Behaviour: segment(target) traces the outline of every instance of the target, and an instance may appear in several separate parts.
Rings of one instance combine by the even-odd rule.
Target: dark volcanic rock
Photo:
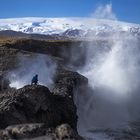
[[[9,88],[9,84],[7,80],[3,74],[0,75],[0,93],[4,93],[0,95],[0,129],[5,129],[0,132],[0,140],[9,139],[33,138],[34,137],[43,136],[44,134],[44,139],[51,140],[67,139],[78,140],[82,139],[77,135],[77,129],[76,131],[77,123],[78,118],[76,114],[77,110],[73,100],[73,96],[75,88],[77,88],[82,85],[86,85],[88,82],[87,78],[75,72],[70,71],[63,68],[59,67],[56,74],[54,81],[54,87],[50,93],[48,88],[40,85],[34,86],[29,85],[17,90]],[[49,42],[44,43],[43,41],[40,45],[40,41],[32,41],[32,43],[29,41],[25,42],[19,41],[16,45],[4,47],[0,47],[0,72],[5,73],[17,67],[17,58],[18,54],[22,53],[22,55],[26,57],[32,55],[28,52],[38,52],[48,54],[55,56],[59,58],[63,58],[67,62],[69,62],[69,57],[71,53],[71,48],[72,42],[62,42],[62,48],[60,43],[54,42],[53,43]],[[79,59],[75,59],[79,64]],[[76,44],[81,44],[81,42],[77,42]],[[41,48],[39,47],[43,45],[41,44],[45,45]],[[63,124],[69,124],[67,125],[62,125]],[[64,61],[60,63],[65,63]],[[71,62],[75,62],[75,60]],[[51,132],[47,131],[51,130]],[[17,126],[10,126],[15,125]],[[62,126],[58,127],[60,125]]]
[[[14,92],[9,93],[0,95],[0,128],[5,128],[10,125],[26,123],[44,123],[49,127],[55,127],[63,123],[67,123],[71,125],[75,130],[76,128],[77,121],[76,108],[72,100],[59,96],[55,96],[51,93],[50,92],[48,88],[43,86],[38,85],[36,86],[26,86]]]
[[[70,64],[76,66],[74,67],[79,67],[84,65],[86,61],[87,42],[83,43],[83,41],[73,41],[69,40],[59,41],[60,40],[54,41],[56,40],[50,41],[45,41],[41,36],[41,40],[36,40],[28,38],[29,39],[18,39],[10,42],[10,41],[5,42],[7,43],[3,43],[3,47],[0,47],[2,50],[2,52],[5,48],[11,50],[16,50],[20,52],[26,52],[35,53],[46,54],[55,57],[57,57],[63,60],[63,64]],[[5,58],[7,55],[6,53]],[[37,35],[32,35],[35,36]],[[11,58],[11,55],[10,56]]]
[[[15,66],[17,62],[17,60],[16,62],[17,58],[18,50],[10,48],[8,48],[4,46],[2,47],[0,47],[0,72],[2,72],[2,73],[12,69],[16,67]]]
[[[27,86],[23,88],[16,91],[17,92],[12,92],[8,94],[2,94],[0,97],[0,128],[4,128],[10,125],[15,124],[25,123],[30,122],[34,122],[37,114],[36,114],[39,109],[39,108],[44,109],[44,102],[49,99],[51,93],[50,92],[47,88],[40,86],[34,87],[36,86]],[[49,104],[48,101],[47,104]]]
[[[72,98],[73,98],[73,93],[74,89],[78,87],[79,86],[87,85],[88,83],[88,79],[85,77],[76,72],[73,72],[65,69],[61,67],[58,67],[56,76],[55,81],[55,86],[52,92],[56,95],[60,95],[65,97],[66,96]]]
[[[8,89],[9,87],[9,81],[4,74],[0,74],[0,92],[1,92]]]

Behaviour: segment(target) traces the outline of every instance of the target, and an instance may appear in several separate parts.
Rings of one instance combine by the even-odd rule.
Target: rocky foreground
[[[47,87],[40,85],[28,85],[22,88],[17,90],[13,89],[4,90],[0,95],[0,139],[2,140],[19,139],[23,139],[36,138],[40,137],[41,140],[45,139],[46,140],[59,140],[65,139],[80,140],[84,139],[78,135],[77,128],[77,120],[78,118],[76,112],[76,107],[73,100],[74,93],[74,89],[82,85],[86,85],[88,81],[85,77],[81,75],[76,72],[69,71],[61,67],[57,69],[56,75],[54,81],[54,87],[51,92]]]

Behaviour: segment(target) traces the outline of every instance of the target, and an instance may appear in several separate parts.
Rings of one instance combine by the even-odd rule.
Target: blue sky
[[[0,18],[6,18],[25,17],[86,17],[91,15],[95,10],[98,6],[102,4],[102,5],[107,4],[111,2],[112,3],[113,11],[119,20],[123,21],[136,23],[140,23],[140,0],[0,0]]]

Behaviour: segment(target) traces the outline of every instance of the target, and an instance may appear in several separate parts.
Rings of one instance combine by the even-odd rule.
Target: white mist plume
[[[140,113],[139,103],[140,97],[139,93],[140,89],[140,80],[139,76],[140,70],[140,52],[138,40],[134,37],[126,39],[129,35],[129,34],[124,35],[119,33],[119,39],[113,40],[110,38],[101,46],[99,42],[97,43],[93,42],[89,44],[87,54],[87,62],[83,70],[79,72],[89,79],[89,85],[92,90],[87,89],[82,90],[78,95],[75,100],[78,108],[78,117],[79,115],[78,127],[80,134],[83,135],[87,132],[84,131],[100,129],[99,130],[111,128],[112,129],[122,129],[127,128],[130,121],[136,121],[140,117],[139,113]],[[108,48],[105,50],[107,44]],[[83,92],[86,94],[81,94]]]
[[[94,64],[89,64],[87,64],[91,66],[92,65],[92,70],[94,71],[88,71],[86,74],[88,78],[89,76],[89,80],[90,80],[94,80],[90,82],[94,84],[91,86],[98,86],[96,87],[104,86],[110,88],[110,89],[115,91],[119,94],[124,94],[130,92],[132,92],[134,89],[135,88],[139,86],[138,84],[139,79],[137,76],[138,73],[140,69],[140,66],[138,65],[140,58],[139,53],[137,40],[134,38],[128,39],[130,38],[126,39],[123,40],[124,36],[120,35],[120,38],[116,40],[113,40],[112,47],[111,45],[110,51],[106,52],[100,52],[100,57],[99,59],[99,55],[96,59],[94,55]],[[91,45],[89,52],[90,53],[92,53],[94,51],[94,47],[92,46]],[[89,75],[93,75],[91,79],[91,76]]]
[[[78,71],[89,79],[89,87],[83,89],[79,92],[75,98],[75,102],[77,106],[79,119],[78,122],[78,129],[80,134],[84,136],[85,135],[89,136],[88,130],[104,130],[109,128],[114,129],[122,129],[128,127],[129,122],[137,120],[140,116],[140,110],[139,105],[140,97],[139,93],[140,89],[140,80],[139,76],[140,70],[140,58],[139,39],[130,33],[126,32],[126,33],[117,31],[119,32],[110,33],[109,37],[104,34],[104,39],[100,38],[97,40],[93,39],[90,43],[86,43],[87,49],[87,60],[86,64],[82,70],[81,69]],[[105,18],[116,19],[116,16],[113,14],[108,14],[113,12],[110,4],[104,7],[106,8],[101,7],[97,8],[97,9],[93,15],[98,15],[100,19],[100,11],[104,11],[101,18]]]
[[[117,20],[117,18],[115,14],[113,13],[112,8],[112,4],[110,3],[111,4],[102,5],[98,6],[94,13],[90,15],[93,17],[99,19],[104,19]]]
[[[53,83],[53,77],[55,72],[56,66],[56,65],[48,56],[44,55],[38,55],[36,56],[29,57],[19,56],[19,67],[17,69],[10,72],[9,73],[8,77],[10,81],[10,86],[13,87],[17,88],[17,89],[29,84],[31,84],[31,80],[34,75],[38,74],[38,76],[39,84],[44,85],[50,88]]]

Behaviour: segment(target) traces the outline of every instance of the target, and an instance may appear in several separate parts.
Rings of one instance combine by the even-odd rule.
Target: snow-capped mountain
[[[140,26],[139,24],[135,24],[117,21],[107,20],[96,19],[90,18],[34,18],[30,17],[32,18],[18,18],[4,19],[0,19],[0,31],[7,30],[19,31],[24,33],[33,34],[42,34],[47,35],[58,34],[67,36],[71,36],[76,37],[74,36],[84,37],[96,35],[97,36],[98,35],[103,36],[107,34],[108,35],[115,32],[128,32],[132,33],[136,35],[140,35]]]

